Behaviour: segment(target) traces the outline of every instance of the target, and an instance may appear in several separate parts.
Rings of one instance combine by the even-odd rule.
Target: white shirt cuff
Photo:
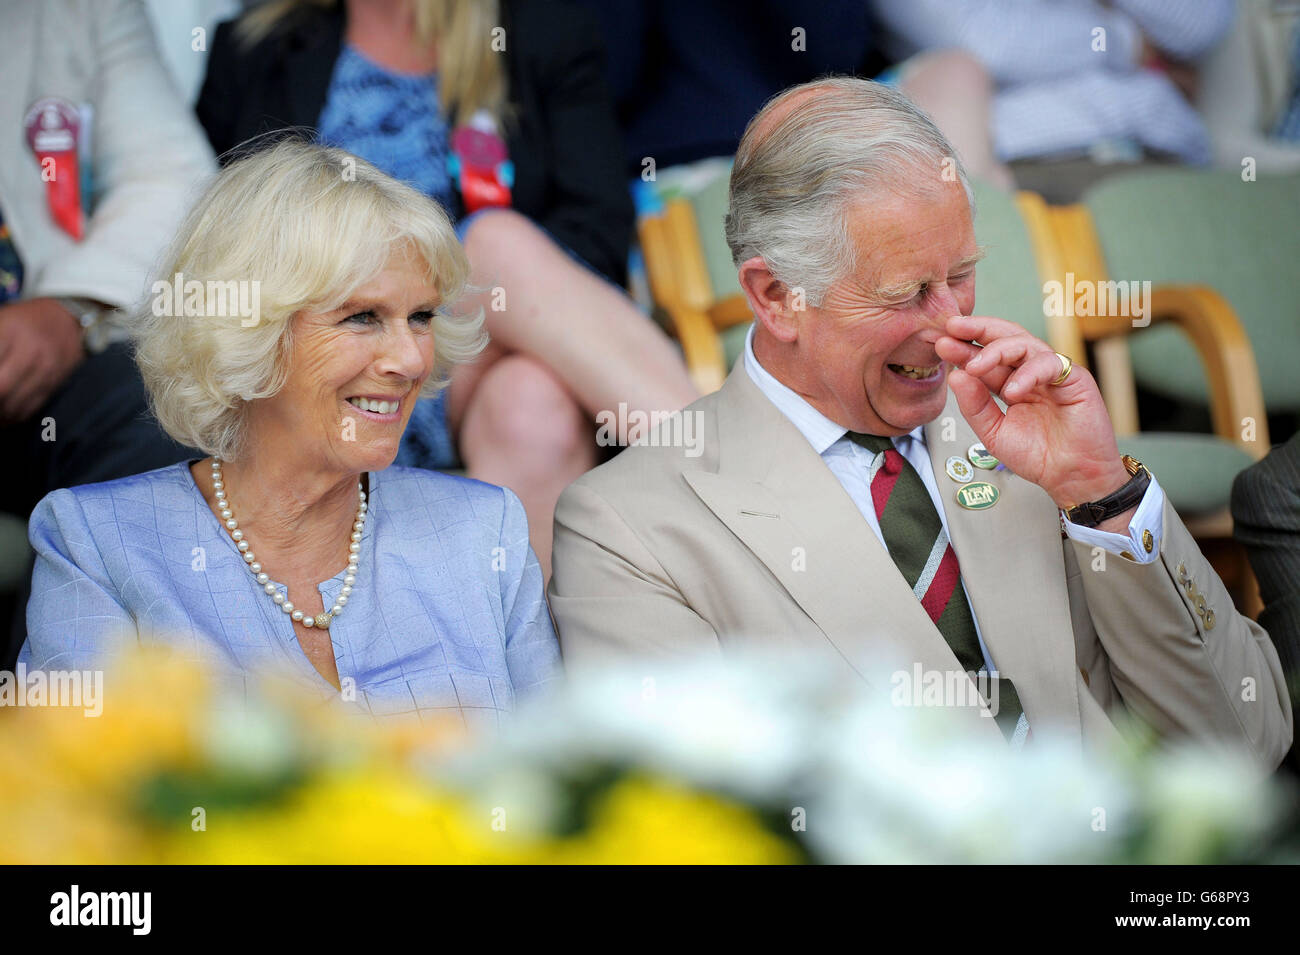
[[[1155,561],[1160,555],[1163,525],[1164,494],[1153,474],[1150,484],[1129,523],[1127,535],[1080,526],[1069,521],[1061,511],[1061,517],[1068,537],[1086,545],[1102,548],[1109,553],[1128,557],[1143,565]]]

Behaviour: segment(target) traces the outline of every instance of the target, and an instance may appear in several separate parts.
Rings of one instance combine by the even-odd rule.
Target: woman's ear
[[[797,337],[799,312],[803,310],[803,299],[802,290],[789,288],[773,276],[763,258],[756,256],[742,263],[738,270],[739,281],[755,318],[777,340],[788,343],[795,341]]]

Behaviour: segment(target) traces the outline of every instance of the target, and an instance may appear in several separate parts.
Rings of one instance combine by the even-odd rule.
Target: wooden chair
[[[1090,345],[1096,376],[1121,448],[1147,464],[1244,612],[1254,616],[1260,609],[1257,587],[1242,550],[1232,539],[1232,520],[1229,508],[1232,482],[1238,472],[1268,452],[1268,421],[1253,347],[1231,304],[1215,290],[1203,284],[1163,284],[1150,287],[1149,326],[1130,314],[1076,314],[1072,306],[1053,318],[1061,335],[1054,347],[1086,363]],[[1141,431],[1136,384],[1129,348],[1130,341],[1158,327],[1176,328],[1198,354],[1207,382],[1213,435]],[[1086,281],[1095,290],[1111,279],[1089,208],[1082,204],[1050,208],[1033,196],[1020,197],[1021,210],[1033,238],[1043,282],[1055,281],[1080,289]],[[1104,298],[1097,293],[1093,302],[1100,307]]]
[[[1264,456],[1269,446],[1267,418],[1253,348],[1234,310],[1219,293],[1205,285],[1154,285],[1151,290],[1149,327],[1129,315],[1075,314],[1073,307],[1052,319],[1061,327],[1062,343],[1075,345],[1071,357],[1087,363],[1086,345],[1091,345],[1096,367],[1094,371],[1120,441],[1150,434],[1140,430],[1134,373],[1127,346],[1131,338],[1167,323],[1177,328],[1196,350],[1208,379],[1214,434],[1212,442],[1236,450],[1228,459],[1245,466]],[[1052,208],[1026,193],[1019,203],[1038,252],[1041,279],[1081,288],[1086,281],[1096,288],[1110,280],[1089,209],[1080,204]],[[1226,512],[1229,487],[1221,487],[1217,495],[1221,506],[1208,513],[1204,507],[1196,507],[1189,523],[1208,536],[1230,533],[1232,523]],[[1201,440],[1185,446],[1190,454],[1208,446]],[[1182,442],[1209,436],[1167,435]],[[1193,455],[1185,463],[1192,466],[1197,459]]]
[[[730,369],[723,333],[746,327],[753,320],[745,295],[735,290],[719,295],[709,274],[706,253],[694,207],[690,199],[679,196],[667,199],[661,213],[642,216],[638,223],[638,233],[651,294],[669,330],[679,341],[689,370],[697,386],[705,395],[719,388]]]

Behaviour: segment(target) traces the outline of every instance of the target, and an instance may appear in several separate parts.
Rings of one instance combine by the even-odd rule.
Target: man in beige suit
[[[1292,740],[1292,717],[1276,652],[1262,628],[1242,616],[1148,471],[1121,455],[1093,377],[1010,321],[974,316],[976,247],[966,175],[937,127],[896,92],[868,81],[836,78],[793,88],[768,104],[749,125],[733,169],[726,231],[755,322],[745,353],[720,391],[686,408],[702,441],[673,441],[691,431],[676,422],[572,484],[558,503],[550,599],[568,666],[764,649],[827,660],[895,697],[902,680],[959,677],[983,690],[975,705],[944,698],[959,721],[1020,746],[1036,729],[1095,745],[1115,733],[1112,720],[1125,711],[1162,733],[1227,742],[1274,768]]]

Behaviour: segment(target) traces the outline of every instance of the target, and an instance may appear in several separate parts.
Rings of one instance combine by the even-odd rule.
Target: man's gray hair
[[[974,201],[966,172],[954,149],[930,118],[896,90],[876,82],[850,77],[828,77],[790,88],[770,100],[748,124],[737,151],[730,181],[726,236],[736,266],[756,256],[763,258],[774,277],[788,287],[802,287],[807,305],[820,306],[829,288],[854,268],[858,251],[848,228],[849,205],[887,195],[923,194],[946,180],[959,180],[974,210]],[[814,88],[826,92],[805,97],[790,109],[787,100]],[[774,125],[770,119],[774,110],[787,110]]]

